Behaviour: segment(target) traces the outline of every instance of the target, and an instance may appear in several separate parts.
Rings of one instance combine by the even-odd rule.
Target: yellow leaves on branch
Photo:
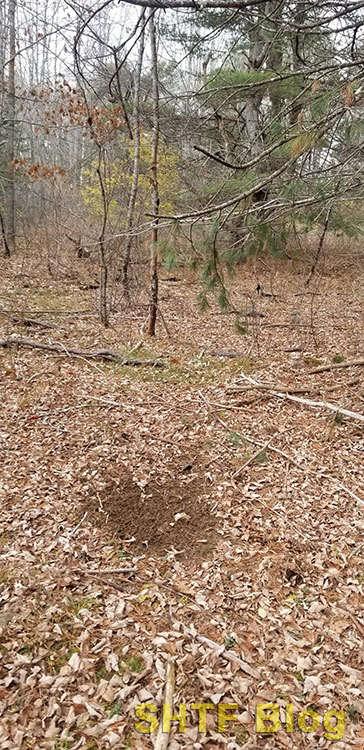
[[[120,135],[118,139],[114,141],[110,149],[111,153],[106,153],[101,169],[101,173],[108,206],[108,216],[111,221],[118,221],[119,225],[124,226],[126,219],[126,213],[130,191],[132,184],[134,145],[126,136]],[[159,149],[158,170],[158,183],[161,213],[167,213],[173,212],[175,200],[178,194],[178,161],[175,152],[161,140]],[[136,205],[136,212],[142,215],[152,208],[151,193],[152,177],[150,169],[152,154],[151,134],[146,131],[141,131],[140,138],[140,157],[138,191]],[[95,160],[91,169],[83,171],[83,180],[82,197],[92,217],[99,219],[103,213],[103,204],[99,180],[96,170],[97,164]]]

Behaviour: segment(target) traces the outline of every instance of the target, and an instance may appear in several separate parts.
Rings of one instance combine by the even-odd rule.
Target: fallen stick
[[[331,403],[322,401],[312,401],[288,394],[281,394],[277,393],[276,395],[281,398],[286,398],[289,400],[306,405],[312,408],[324,408],[330,410],[336,414],[340,414],[347,417],[364,423],[364,415],[359,413],[348,410]]]
[[[297,467],[298,469],[316,477],[323,477],[334,483],[338,489],[342,490],[362,505],[364,505],[364,500],[363,500],[351,490],[340,482],[337,478],[323,471],[318,471],[316,472],[299,463],[285,452],[269,444],[268,449],[280,455],[289,461],[293,465]],[[260,442],[245,435],[241,435],[242,439],[250,443],[264,447],[264,443]],[[231,429],[224,420],[217,416],[216,418],[227,430],[231,431]]]
[[[218,350],[205,350],[204,353],[207,356],[226,358],[237,358],[240,356],[237,352],[221,349],[222,350],[216,349]]]
[[[67,310],[51,309],[46,310],[14,310],[10,313],[17,313],[20,315],[29,315],[40,314],[45,315],[43,314],[50,315],[73,315],[86,314],[97,315],[93,310],[84,309],[86,310]],[[6,295],[0,295],[0,298],[6,298]]]
[[[276,436],[271,436],[273,437],[269,440],[252,455],[245,463],[232,474],[231,478],[234,479],[240,475],[243,471],[246,468],[257,458],[261,455],[268,446],[271,441]]]
[[[12,312],[4,310],[0,310],[0,314],[9,317],[14,323],[18,323],[22,325],[30,327],[31,326],[37,326],[42,328],[53,329],[57,327],[53,324],[43,320],[34,318],[28,318],[23,316],[15,315]]]
[[[249,382],[253,387],[265,389],[281,400],[289,400],[313,408],[323,408],[333,412],[364,423],[364,415],[343,408],[337,405],[324,401],[313,401],[293,395],[288,392],[283,392],[277,391],[269,386],[254,380],[254,379],[242,373],[242,377]]]
[[[173,714],[173,701],[175,685],[175,668],[173,663],[169,661],[166,667],[166,681],[163,704],[163,708],[168,705],[170,714]],[[154,745],[154,750],[166,750],[169,744],[170,726],[168,731],[164,731],[163,722],[163,714],[161,722],[160,720],[156,741]]]
[[[225,649],[221,650],[222,647],[217,643],[206,637],[205,636],[197,635],[196,640],[200,643],[208,646],[214,650],[219,652],[217,653],[225,659],[240,666],[243,671],[256,679],[260,679],[260,671],[254,668],[246,662],[242,660],[233,653]]]
[[[354,366],[364,366],[364,359],[358,359],[354,360],[349,360],[344,362],[336,363],[332,363],[328,365],[324,365],[308,371],[307,375],[315,374],[336,369],[340,369],[349,367]]]
[[[225,390],[229,393],[241,393],[246,392],[253,389],[274,391],[287,393],[291,394],[304,393],[308,393],[313,392],[312,386],[292,387],[287,387],[281,384],[277,386],[273,384],[261,382],[254,384],[255,383],[248,384],[244,386],[228,386]],[[314,392],[318,392],[317,387]]]
[[[112,350],[108,350],[84,351],[72,348],[69,348],[62,344],[48,343],[41,342],[28,339],[11,337],[0,340],[0,347],[6,348],[13,347],[21,347],[46,351],[55,352],[59,354],[64,354],[71,357],[81,357],[84,359],[100,359],[106,361],[116,361],[123,365],[134,366],[146,366],[165,367],[164,363],[160,360],[142,359],[138,359],[124,356]]]
[[[91,575],[93,576],[97,575],[114,574],[128,574],[132,573],[137,572],[138,568],[134,566],[132,567],[118,568],[102,569],[96,570],[98,569],[86,570],[88,569],[78,568],[74,571],[79,574]]]
[[[138,676],[131,685],[127,686],[126,686],[120,690],[120,697],[123,701],[124,700],[131,694],[138,685],[143,678],[152,672],[151,668],[149,667],[148,667],[138,674]]]

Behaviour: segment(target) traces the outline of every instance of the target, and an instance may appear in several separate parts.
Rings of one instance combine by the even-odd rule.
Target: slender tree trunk
[[[159,124],[159,89],[157,59],[156,41],[154,15],[153,13],[149,20],[149,24],[151,47],[152,73],[153,82],[152,86],[153,100],[153,130],[152,134],[151,175],[152,211],[155,217],[152,229],[150,264],[150,280],[151,282],[150,291],[149,316],[147,328],[147,332],[151,336],[155,335],[155,331],[158,303],[158,260],[157,253],[159,209],[158,166]]]
[[[133,222],[139,182],[140,156],[140,87],[142,64],[144,52],[145,33],[144,28],[144,18],[145,12],[143,8],[141,15],[142,30],[139,42],[139,50],[137,66],[134,79],[134,88],[133,111],[132,125],[134,142],[134,154],[132,184],[129,199],[126,223],[126,242],[122,267],[122,279],[124,294],[128,299],[130,298],[129,287],[129,269],[132,245],[132,238],[131,231],[133,226]]]
[[[100,275],[100,295],[99,299],[100,305],[100,317],[102,324],[107,328],[109,324],[109,314],[107,298],[108,290],[108,264],[105,243],[105,234],[108,216],[108,205],[103,178],[102,173],[102,148],[99,144],[98,149],[98,165],[96,170],[99,182],[103,208],[103,216],[101,229],[99,237],[99,253]]]
[[[6,154],[7,172],[6,197],[5,201],[6,207],[6,233],[5,254],[8,256],[15,251],[15,174],[14,167],[15,145],[15,59],[16,51],[15,28],[15,18],[16,0],[9,0],[8,7],[9,41],[9,67],[7,101],[7,135]]]

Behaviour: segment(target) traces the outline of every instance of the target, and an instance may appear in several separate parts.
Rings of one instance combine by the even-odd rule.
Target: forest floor
[[[97,293],[88,261],[53,268],[25,257],[1,261],[0,308],[15,315],[47,319],[55,328],[26,328],[7,314],[0,315],[1,338],[12,335],[63,344],[64,354],[9,348],[0,349],[1,526],[0,531],[0,745],[3,749],[152,748],[157,735],[138,732],[135,710],[140,703],[163,704],[167,662],[174,661],[176,673],[175,706],[187,704],[187,731],[173,723],[168,750],[183,748],[327,748],[339,737],[335,749],[364,747],[363,604],[364,582],[364,422],[326,409],[286,400],[268,389],[233,390],[247,385],[246,376],[287,389],[308,389],[298,396],[364,414],[364,366],[342,367],[310,375],[315,367],[364,357],[364,284],[351,271],[322,271],[306,288],[303,275],[283,261],[258,263],[259,281],[274,297],[256,295],[257,267],[246,266],[235,281],[233,295],[248,311],[246,336],[235,331],[232,317],[213,307],[202,316],[195,301],[198,287],[188,275],[176,272],[177,282],[162,272],[161,309],[171,337],[160,319],[153,341],[139,332],[146,313],[142,297],[128,312],[116,301],[111,327],[105,331],[97,321]],[[109,348],[143,358],[161,359],[166,367],[134,367],[67,356],[67,346],[85,350]],[[282,727],[271,733],[256,733],[256,705],[278,703]],[[297,726],[297,716],[307,708],[319,714],[321,724],[309,734]],[[216,708],[207,712],[207,733],[200,733],[194,703],[212,703]],[[236,719],[218,727],[218,705],[237,704]],[[329,727],[328,710],[345,711],[344,733]],[[294,732],[285,731],[285,705],[293,704]],[[197,638],[206,636],[220,645],[217,651]],[[116,572],[132,566],[132,573]]]

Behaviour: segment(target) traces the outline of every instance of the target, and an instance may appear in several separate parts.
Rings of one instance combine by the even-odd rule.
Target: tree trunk
[[[139,43],[139,52],[137,65],[134,80],[133,119],[134,154],[132,184],[129,199],[126,223],[126,242],[122,268],[122,278],[124,294],[129,300],[129,276],[128,274],[130,262],[132,243],[132,229],[139,182],[140,152],[140,87],[142,64],[144,52],[144,42],[145,38],[144,23],[144,16],[145,12],[143,9],[141,15],[142,30]]]
[[[153,80],[153,130],[152,137],[151,174],[152,211],[155,217],[152,229],[150,264],[150,277],[151,283],[150,292],[149,315],[147,329],[148,335],[153,336],[155,332],[158,302],[158,268],[157,245],[158,238],[159,206],[158,169],[159,122],[159,89],[154,15],[153,13],[149,20],[149,25],[151,45],[152,74]]]
[[[15,251],[15,174],[14,167],[15,145],[15,60],[16,52],[15,29],[15,18],[16,0],[9,0],[8,7],[9,41],[9,68],[7,98],[7,136],[6,151],[7,179],[5,199],[6,211],[6,225],[5,230],[6,234],[5,253],[8,256]]]
[[[108,205],[103,178],[102,173],[102,148],[100,144],[98,144],[98,165],[96,170],[99,182],[103,208],[103,214],[102,225],[99,237],[99,253],[100,275],[100,295],[99,299],[100,307],[100,316],[101,322],[105,327],[109,327],[109,314],[107,297],[108,293],[108,262],[105,244],[105,234],[108,216]]]

